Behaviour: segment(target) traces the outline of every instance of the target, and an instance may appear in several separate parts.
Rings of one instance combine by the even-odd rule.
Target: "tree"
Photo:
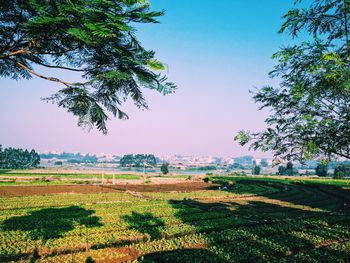
[[[258,165],[254,165],[252,170],[252,174],[255,175],[260,175],[261,169],[262,168]]]
[[[120,166],[123,167],[139,167],[137,168],[148,166],[156,166],[157,162],[157,161],[156,157],[152,154],[137,154],[135,155],[131,154],[127,154],[129,155],[124,155],[120,160]]]
[[[150,11],[150,3],[145,0],[82,0],[78,1],[44,0],[33,0],[29,1],[14,0],[12,1],[0,1],[0,76],[15,79],[28,79],[34,76],[63,85],[63,89],[46,99],[64,108],[69,112],[78,117],[78,126],[96,127],[107,134],[106,122],[110,115],[123,119],[127,119],[128,115],[119,108],[130,97],[137,107],[143,109],[148,108],[142,89],[146,88],[160,92],[165,95],[174,91],[176,86],[156,71],[165,69],[164,65],[155,58],[155,53],[142,47],[135,34],[135,25],[145,23],[158,23],[158,19],[164,12]],[[38,71],[59,74],[58,70],[64,72],[71,72],[77,74],[83,80],[77,82],[50,76]]]
[[[317,176],[322,177],[326,177],[328,173],[328,167],[327,163],[320,163],[318,164],[317,165],[315,171]]]
[[[278,175],[286,175],[291,176],[298,173],[299,172],[294,169],[294,166],[292,162],[288,162],[285,167],[281,165],[278,167]]]
[[[133,157],[133,155],[132,154],[128,154],[126,155],[125,155],[121,158],[119,162],[120,162],[120,166],[122,167],[126,167],[131,166],[134,164]]]
[[[40,163],[40,156],[33,150],[30,151],[21,149],[9,148],[2,149],[1,144],[0,147],[0,168],[5,169],[20,169],[38,167]]]
[[[286,169],[285,171],[286,175],[292,176],[293,175],[296,173],[298,173],[294,170],[294,166],[292,162],[288,162],[286,165]]]
[[[334,172],[333,178],[336,179],[341,179],[345,177],[350,176],[350,166],[345,164],[340,164],[335,167]]]
[[[262,159],[260,165],[263,167],[268,167],[269,165],[266,159]]]
[[[161,168],[161,171],[164,175],[169,173],[169,163],[166,162],[162,164],[160,170]]]
[[[278,175],[286,175],[286,168],[284,166],[280,165],[278,168]]]
[[[288,33],[295,38],[302,33],[310,34],[311,41],[296,45],[283,48],[272,56],[278,63],[270,74],[271,77],[277,77],[282,80],[279,87],[265,87],[254,93],[253,99],[261,105],[260,109],[269,108],[272,113],[265,121],[269,126],[266,131],[255,133],[240,131],[235,138],[243,145],[250,143],[250,147],[255,150],[273,151],[276,163],[282,159],[303,161],[317,157],[325,158],[340,157],[350,158],[350,88],[350,44],[349,40],[350,20],[350,1],[344,0],[312,0],[309,6],[299,7],[298,4],[303,1],[295,1],[296,7],[292,9],[284,16],[285,20],[280,31]]]

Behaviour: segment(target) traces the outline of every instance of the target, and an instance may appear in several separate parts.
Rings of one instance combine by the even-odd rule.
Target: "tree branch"
[[[51,81],[56,82],[63,84],[68,87],[75,86],[83,86],[87,84],[88,83],[74,83],[63,81],[57,78],[51,77],[47,77],[42,75],[38,73],[37,73],[25,65],[19,62],[12,60],[14,62],[19,66],[27,71],[31,74],[40,78]]]
[[[25,58],[33,62],[34,63],[41,65],[45,67],[51,68],[55,68],[60,69],[73,71],[80,72],[85,72],[85,70],[82,70],[68,67],[60,66],[56,66],[47,64],[37,61],[34,60],[29,58]]]

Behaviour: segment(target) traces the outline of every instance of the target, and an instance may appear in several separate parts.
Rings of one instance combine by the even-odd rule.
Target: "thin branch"
[[[87,84],[88,83],[74,83],[63,81],[57,78],[51,77],[47,77],[42,75],[38,73],[37,73],[25,65],[19,62],[15,61],[14,61],[17,65],[29,72],[31,74],[40,78],[51,81],[56,82],[63,84],[68,87],[73,86],[83,86]]]
[[[22,49],[20,50],[18,50],[13,52],[0,57],[0,59],[9,58],[9,57],[14,56],[20,54],[32,54],[32,52],[28,50]]]
[[[60,66],[56,66],[47,64],[37,61],[34,60],[29,58],[25,58],[33,62],[34,63],[41,65],[45,67],[51,68],[55,68],[60,69],[73,71],[80,72],[85,72],[85,70],[82,70],[68,67]]]

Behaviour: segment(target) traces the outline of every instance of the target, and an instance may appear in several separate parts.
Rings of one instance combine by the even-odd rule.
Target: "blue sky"
[[[226,156],[235,156],[249,153],[247,148],[242,148],[233,141],[234,134],[241,129],[260,130],[265,127],[264,120],[267,112],[258,112],[258,106],[253,103],[249,90],[271,84],[277,85],[276,81],[269,79],[267,74],[273,67],[271,56],[278,48],[291,42],[290,36],[276,34],[282,22],[281,16],[292,7],[292,1],[270,0],[254,0],[250,1],[236,0],[152,0],[152,7],[157,10],[164,9],[166,13],[160,24],[139,26],[137,35],[146,48],[155,50],[158,58],[168,65],[168,77],[179,86],[175,94],[164,97],[157,93],[145,91],[150,107],[150,111],[140,111],[129,102],[124,108],[130,114],[130,120],[124,121],[113,119],[108,123],[109,133],[106,137],[95,130],[88,132],[77,127],[75,118],[56,106],[43,102],[39,99],[54,93],[60,86],[38,79],[16,81],[8,79],[0,79],[0,120],[1,124],[0,141],[4,146],[34,148],[40,151],[49,150],[67,151],[125,153],[186,154]],[[70,79],[77,77],[66,74],[63,77]],[[257,156],[264,156],[260,153],[252,153]]]

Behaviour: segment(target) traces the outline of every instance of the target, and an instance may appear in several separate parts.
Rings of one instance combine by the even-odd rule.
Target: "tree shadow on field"
[[[138,231],[142,233],[143,234],[147,234],[149,235],[151,239],[160,238],[161,236],[160,228],[164,227],[165,225],[163,220],[154,216],[153,214],[148,212],[144,213],[138,213],[133,211],[131,215],[125,215],[121,218],[128,223],[129,227],[129,229],[133,229]]]
[[[242,181],[229,188],[228,191],[242,196],[229,197],[218,200],[209,198],[193,200],[189,199],[168,201],[177,211],[175,215],[184,224],[191,226],[187,232],[181,232],[178,236],[191,239],[193,233],[201,233],[201,238],[195,240],[195,246],[184,247],[171,251],[161,251],[144,255],[144,262],[230,262],[334,262],[348,262],[350,257],[350,211],[347,204],[350,197],[348,190],[333,186],[310,184],[305,185],[297,183],[285,184],[274,182],[256,181],[252,182]],[[196,212],[192,214],[187,212],[194,208]]]
[[[28,232],[28,236],[33,240],[41,240],[43,243],[50,239],[57,239],[63,236],[67,232],[73,230],[77,225],[89,228],[101,226],[100,218],[96,216],[91,216],[96,212],[93,210],[87,210],[78,206],[70,206],[63,208],[48,208],[39,210],[32,212],[28,215],[12,217],[3,221],[1,228],[6,231],[14,231],[19,230]]]
[[[323,257],[326,262],[346,261],[350,256],[350,250],[337,251],[337,248],[328,247],[333,243],[346,241],[349,246],[350,234],[348,230],[350,226],[350,214],[345,214],[336,218],[328,213],[320,211],[305,211],[301,208],[287,207],[275,204],[251,200],[243,203],[228,200],[224,202],[212,201],[207,202],[195,200],[169,200],[170,204],[178,208],[180,203],[184,207],[177,212],[177,217],[184,223],[194,226],[197,233],[202,233],[205,238],[205,244],[197,249],[180,249],[175,251],[150,254],[145,256],[146,262],[268,262],[289,261],[302,262],[310,260],[316,261]],[[204,219],[198,215],[198,219],[189,218],[185,211],[189,208],[200,208],[204,214],[218,213],[217,218]]]
[[[240,180],[233,179],[235,185],[226,191],[239,194],[255,195],[293,204],[303,206],[308,206],[311,208],[320,209],[329,212],[343,210],[341,211],[350,212],[350,190],[342,188],[338,186],[317,183],[299,182],[289,182],[288,184],[280,182],[261,180],[253,178],[255,180]],[[227,179],[219,179],[214,182],[224,185],[227,184]]]

